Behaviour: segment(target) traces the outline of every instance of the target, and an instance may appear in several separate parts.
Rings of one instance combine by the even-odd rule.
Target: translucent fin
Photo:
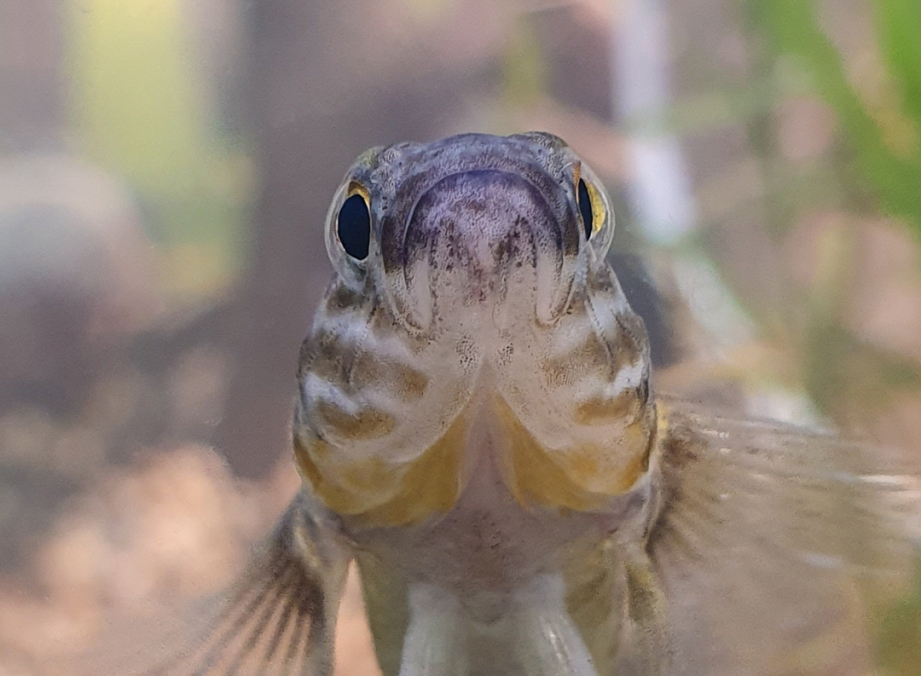
[[[485,615],[475,620],[470,614],[471,609],[448,589],[427,583],[410,583],[408,590],[409,621],[403,643],[398,676],[483,676],[497,674],[508,676],[599,676],[588,650],[566,607],[564,582],[560,574],[539,574],[501,598],[501,606],[492,606]]]
[[[921,523],[921,484],[916,476],[893,467],[880,451],[778,423],[729,420],[688,411],[672,411],[663,435],[664,508],[650,535],[648,549],[667,598],[668,625],[676,629],[676,664],[687,674],[869,674],[875,653],[875,614],[907,588],[918,564]]]
[[[639,545],[630,545],[623,549],[627,596],[627,611],[630,622],[629,628],[631,632],[633,657],[637,664],[637,669],[644,676],[665,676],[672,673],[672,639],[667,617],[667,606],[664,592],[653,568],[651,560]]]
[[[466,673],[464,635],[459,601],[443,590],[427,583],[417,583],[409,586],[408,600],[410,621],[404,639],[399,676],[461,676]]]
[[[330,676],[333,668],[333,634],[340,595],[350,557],[348,552],[328,526],[315,516],[310,501],[303,495],[294,500],[273,533],[253,558],[246,573],[230,590],[214,615],[205,625],[206,629],[178,650],[175,656],[153,668],[142,672],[144,676],[250,676],[275,674],[289,676]]]
[[[564,585],[560,575],[543,574],[538,576],[525,587],[514,594],[512,621],[516,634],[514,643],[523,672],[530,676],[598,676],[587,648],[566,608],[564,596]]]

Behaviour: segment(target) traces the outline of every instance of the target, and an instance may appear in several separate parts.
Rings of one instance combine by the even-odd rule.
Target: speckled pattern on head
[[[299,467],[325,505],[373,525],[397,525],[417,522],[452,509],[474,474],[493,466],[519,504],[586,510],[630,490],[648,468],[655,411],[648,401],[649,352],[642,321],[631,311],[616,279],[604,260],[614,230],[613,216],[600,182],[563,141],[549,134],[533,133],[507,137],[467,134],[427,144],[402,144],[367,151],[348,172],[330,210],[326,244],[337,273],[302,351],[295,433]],[[368,256],[359,260],[348,255],[337,235],[336,219],[344,200],[358,193],[365,199],[370,217]],[[596,219],[587,230],[578,203],[579,181],[586,182]]]

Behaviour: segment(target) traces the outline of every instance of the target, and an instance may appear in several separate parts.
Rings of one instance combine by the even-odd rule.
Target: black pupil
[[[593,220],[594,216],[589,192],[584,180],[580,179],[578,185],[578,202],[583,222],[585,232],[586,240],[590,238],[593,233]]]
[[[369,251],[370,235],[370,215],[367,204],[361,195],[356,194],[347,198],[340,209],[337,220],[337,232],[339,240],[348,255],[358,260],[366,259]]]

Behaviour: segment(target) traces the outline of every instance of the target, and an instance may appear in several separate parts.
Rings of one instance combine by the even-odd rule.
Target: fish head
[[[491,454],[509,490],[521,504],[586,509],[629,490],[646,470],[652,434],[648,343],[642,322],[632,311],[605,257],[614,232],[614,217],[604,188],[584,162],[559,138],[542,132],[503,137],[469,133],[428,144],[405,143],[366,152],[348,172],[331,205],[326,227],[327,250],[337,273],[302,351],[299,375],[300,394],[295,421],[295,446],[299,469],[332,509],[387,524],[409,523],[452,508],[483,453]]]

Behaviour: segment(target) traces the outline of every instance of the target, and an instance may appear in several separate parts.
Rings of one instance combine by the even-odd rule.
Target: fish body
[[[248,673],[331,674],[334,620],[348,564],[357,561],[378,660],[386,676],[686,674],[859,673],[873,652],[871,632],[860,623],[871,603],[862,595],[865,579],[893,590],[910,575],[917,547],[918,484],[913,476],[876,467],[877,458],[861,447],[777,423],[731,420],[651,393],[649,342],[641,319],[632,311],[606,258],[615,222],[602,185],[577,155],[556,136],[533,133],[507,137],[467,134],[427,144],[400,144],[365,152],[348,172],[330,207],[325,242],[336,273],[301,350],[293,438],[303,489],[231,595],[224,614],[201,642],[162,669],[164,673]]]

